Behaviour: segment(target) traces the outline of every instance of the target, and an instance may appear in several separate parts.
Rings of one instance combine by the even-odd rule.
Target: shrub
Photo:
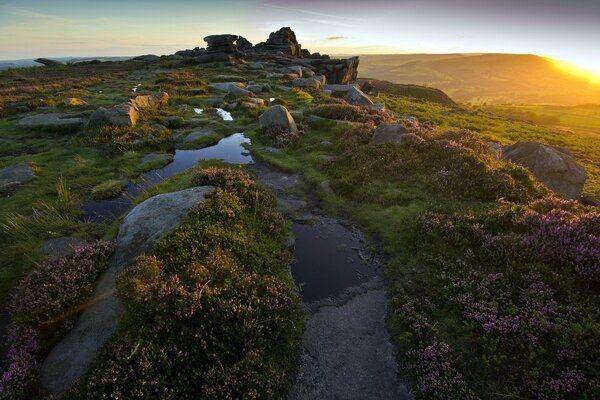
[[[388,114],[366,106],[360,106],[345,104],[323,104],[312,108],[304,113],[308,115],[311,114],[324,118],[353,122],[367,123],[370,122],[378,125],[382,123],[391,123],[396,120]]]
[[[9,347],[8,356],[8,366],[0,383],[0,398],[30,398],[31,385],[35,380],[39,363],[38,357],[52,346],[54,342],[72,328],[81,310],[81,306],[90,295],[98,277],[108,264],[108,260],[114,249],[114,242],[99,241],[93,244],[76,248],[71,256],[42,264],[24,277],[13,293],[9,308],[11,319],[8,340]]]
[[[290,372],[294,362],[302,317],[297,294],[289,277],[288,266],[291,257],[280,245],[286,233],[284,221],[276,210],[274,198],[256,185],[250,176],[240,168],[221,168],[211,167],[200,171],[193,179],[194,184],[217,186],[216,191],[176,229],[157,243],[152,256],[140,257],[134,265],[118,278],[118,291],[126,310],[126,326],[101,354],[82,383],[69,394],[71,398],[131,398],[184,399],[191,398],[224,399],[244,398],[255,399],[284,398],[288,387]]]

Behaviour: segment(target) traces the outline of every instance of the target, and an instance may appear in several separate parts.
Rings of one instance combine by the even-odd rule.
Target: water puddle
[[[362,254],[361,250],[364,246],[359,234],[330,218],[321,218],[313,225],[294,224],[292,228],[295,238],[295,260],[291,266],[292,274],[297,285],[304,302],[311,302],[337,296],[346,288],[363,284],[372,279],[376,274],[376,267],[374,262]]]
[[[194,108],[195,115],[196,114],[203,114],[204,110],[200,108]]]
[[[222,160],[228,163],[250,164],[254,161],[242,144],[250,144],[250,139],[246,138],[243,133],[237,133],[220,140],[216,145],[196,150],[176,150],[173,161],[165,167],[143,173],[139,182],[129,184],[120,196],[112,199],[102,200],[90,200],[83,204],[84,220],[94,223],[110,223],[127,211],[135,198],[151,187],[176,174],[194,167],[201,160],[215,159]]]
[[[231,113],[220,108],[217,108],[217,114],[225,121],[232,121],[234,120],[233,117]]]
[[[132,90],[134,93],[138,91],[137,90],[141,85],[142,84],[137,84],[136,86],[132,88]]]

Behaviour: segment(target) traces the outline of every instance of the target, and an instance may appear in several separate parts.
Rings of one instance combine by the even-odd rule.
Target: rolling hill
[[[395,83],[425,85],[441,89],[453,99],[460,102],[499,104],[507,103],[573,105],[587,103],[600,103],[600,85],[591,83],[587,80],[570,74],[558,68],[551,59],[533,55],[503,54],[398,54],[394,55],[361,55],[361,62],[358,77],[385,80]]]

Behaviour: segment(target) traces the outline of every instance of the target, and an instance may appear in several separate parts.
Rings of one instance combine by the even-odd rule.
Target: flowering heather
[[[91,294],[95,282],[100,273],[107,267],[108,260],[114,249],[114,242],[99,241],[93,244],[76,248],[72,255],[42,264],[25,276],[15,290],[9,308],[11,315],[11,326],[7,340],[9,344],[8,357],[9,363],[0,383],[0,398],[27,398],[26,387],[34,381],[39,366],[38,353],[45,349],[40,345],[39,336],[43,332],[46,337],[59,337],[72,327],[75,317],[80,310],[78,306]]]

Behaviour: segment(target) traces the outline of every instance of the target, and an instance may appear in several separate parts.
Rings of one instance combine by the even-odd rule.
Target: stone
[[[263,70],[265,69],[263,64],[259,62],[256,62],[248,64],[248,67],[253,70]]]
[[[235,98],[239,98],[248,96],[252,93],[250,91],[240,87],[232,85],[229,89],[229,95],[234,97]]]
[[[302,77],[307,77],[307,78],[311,77],[315,75],[314,71],[306,67],[302,67]]]
[[[302,78],[302,73],[303,71],[301,66],[286,66],[288,67],[283,67],[279,70],[283,73],[286,74],[294,74],[298,75],[298,77]]]
[[[359,89],[353,86],[347,93],[344,98],[349,104],[356,105],[369,106],[373,106],[374,104],[369,98],[366,94],[365,94]]]
[[[150,198],[136,206],[125,218],[119,230],[116,249],[111,259],[109,267],[100,278],[86,309],[74,327],[51,351],[41,366],[40,379],[42,386],[53,394],[60,394],[81,377],[96,355],[98,351],[115,332],[123,307],[116,293],[115,287],[117,276],[133,263],[135,258],[151,251],[155,242],[178,226],[192,210],[196,209],[209,193],[214,191],[213,187],[204,186],[191,188],[177,192],[161,194]]]
[[[155,123],[150,125],[150,129],[153,131],[158,132],[166,131],[169,129],[163,125],[158,123]]]
[[[42,245],[42,252],[51,259],[53,260],[73,254],[74,250],[79,247],[85,246],[87,243],[86,241],[80,238],[72,237],[59,237],[46,240]]]
[[[0,169],[0,194],[7,194],[11,192],[20,185],[35,179],[36,175],[31,167],[28,163],[20,163]]]
[[[61,102],[67,106],[71,107],[84,106],[89,104],[85,101],[79,98],[66,98]]]
[[[287,56],[296,57],[301,57],[301,45],[297,41],[295,33],[288,27],[284,27],[270,34],[266,42],[259,43],[255,47],[256,50],[274,53],[280,52]]]
[[[277,105],[270,108],[259,117],[259,122],[260,126],[268,130],[277,129],[283,129],[281,130],[297,133],[298,129],[296,124],[293,118],[286,108],[280,105]]]
[[[330,91],[332,96],[343,97],[351,90],[356,88],[356,84],[328,84],[330,83],[322,85],[322,89],[325,91]]]
[[[266,84],[255,84],[253,85],[249,85],[246,89],[253,93],[258,94],[272,92],[272,89],[270,85]]]
[[[318,80],[313,78],[297,78],[292,81],[292,86],[296,87],[307,88],[312,88],[317,89],[321,88],[322,83]]]
[[[380,102],[382,103],[375,103],[370,107],[378,111],[382,112],[386,112],[386,106],[384,102]]]
[[[235,87],[243,89],[246,88],[244,84],[240,82],[218,82],[216,83],[212,83],[208,85],[211,89],[218,91],[226,92],[230,92],[232,86]]]
[[[403,125],[399,124],[381,124],[375,129],[374,133],[369,142],[369,144],[375,144],[390,143],[401,144],[405,140],[407,135],[410,133]]]
[[[492,152],[493,156],[496,160],[500,160],[502,157],[502,153],[503,151],[502,146],[497,143],[491,141],[487,141],[486,143]]]
[[[208,47],[206,48],[207,53],[233,53],[237,51],[237,45],[235,45],[236,40],[240,37],[238,35],[224,34],[219,35],[211,35],[204,38],[204,41],[207,42]]]
[[[212,135],[216,132],[215,131],[212,127],[203,127],[205,128],[200,128],[192,130],[184,139],[183,142],[185,144],[194,142],[204,137]]]
[[[313,70],[318,74],[323,75],[327,78],[327,82],[333,84],[347,84],[355,82],[358,74],[359,57],[354,57],[347,59],[319,59],[313,58],[309,59]]]
[[[361,85],[360,89],[363,93],[368,94],[370,94],[374,89],[374,87],[371,81],[366,81]]]
[[[139,96],[129,100],[129,102],[120,104],[110,109],[102,107],[98,108],[92,115],[89,122],[93,124],[100,124],[104,123],[117,126],[127,126],[131,127],[135,126],[139,117],[139,111],[158,108],[167,103],[169,99],[169,95],[164,92],[160,92],[149,95]]]
[[[502,157],[524,166],[529,169],[538,180],[554,192],[566,195],[569,199],[576,199],[580,197],[587,177],[587,172],[582,166],[578,164],[574,158],[564,150],[543,144],[538,142],[531,141],[529,142],[519,142],[513,145],[505,147],[502,153]]]
[[[281,73],[267,73],[266,78],[267,79],[282,79],[285,75]]]
[[[138,111],[145,109],[149,109],[158,108],[168,103],[169,97],[168,93],[164,92],[159,92],[149,95],[141,96],[137,96],[133,99],[129,101]]]
[[[19,120],[18,125],[22,127],[33,127],[37,128],[50,127],[71,127],[76,128],[84,125],[85,121],[84,119],[77,117],[69,117],[60,113],[48,113],[46,114],[38,114],[22,118]]]

